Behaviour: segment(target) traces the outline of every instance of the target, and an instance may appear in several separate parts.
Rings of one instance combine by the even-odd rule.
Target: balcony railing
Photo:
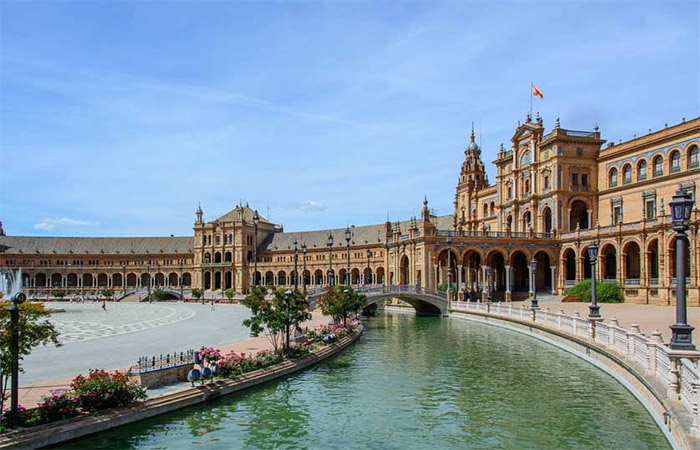
[[[595,133],[593,132],[582,131],[572,130],[565,130],[567,136],[576,137],[595,137]]]
[[[629,278],[624,280],[624,285],[627,286],[640,286],[641,284],[641,280],[639,279],[633,279]]]
[[[443,237],[447,237],[449,235],[453,237],[476,237],[481,238],[485,237],[490,238],[525,238],[548,239],[552,239],[552,233],[532,232],[534,233],[526,232],[516,232],[492,231],[470,230],[455,231],[451,230],[436,230],[436,236]]]

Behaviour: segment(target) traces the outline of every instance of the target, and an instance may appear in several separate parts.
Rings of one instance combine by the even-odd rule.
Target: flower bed
[[[52,391],[52,395],[42,397],[42,402],[38,407],[30,409],[19,407],[18,418],[19,425],[23,427],[29,427],[74,417],[81,414],[99,411],[115,407],[129,405],[146,398],[146,390],[129,378],[127,373],[116,371],[112,373],[96,369],[91,369],[88,376],[79,375],[71,381],[71,390],[58,390]],[[3,417],[4,426],[10,421],[11,417],[10,411],[6,411]]]

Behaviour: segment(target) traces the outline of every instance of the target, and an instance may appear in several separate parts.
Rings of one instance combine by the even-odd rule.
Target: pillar
[[[506,264],[505,269],[505,275],[506,301],[509,302],[512,300],[511,285],[511,266]]]
[[[556,294],[556,275],[555,277],[556,270],[556,266],[550,266],[551,278],[551,293],[552,295]]]
[[[459,292],[463,292],[462,283],[462,276],[463,266],[461,265],[457,265],[457,291]]]

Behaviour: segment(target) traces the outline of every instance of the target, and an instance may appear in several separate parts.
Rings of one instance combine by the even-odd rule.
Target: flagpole
[[[533,99],[532,99],[534,95],[533,94],[533,89],[534,83],[531,82],[530,93],[530,105],[529,114],[531,118],[532,116],[532,107]]]

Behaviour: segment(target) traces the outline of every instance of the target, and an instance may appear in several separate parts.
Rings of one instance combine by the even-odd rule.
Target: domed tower
[[[475,136],[473,124],[472,125],[469,146],[464,150],[465,158],[461,168],[460,180],[460,184],[464,183],[468,183],[472,190],[479,190],[489,185],[485,170],[485,166],[480,157],[481,150],[475,141]]]
[[[473,123],[470,138],[470,143],[464,151],[465,159],[462,165],[458,184],[457,184],[455,197],[454,228],[460,230],[469,228],[469,225],[476,217],[475,205],[473,201],[476,197],[475,192],[489,186],[488,179],[485,170],[485,166],[480,157],[481,150],[475,141],[475,136]]]

